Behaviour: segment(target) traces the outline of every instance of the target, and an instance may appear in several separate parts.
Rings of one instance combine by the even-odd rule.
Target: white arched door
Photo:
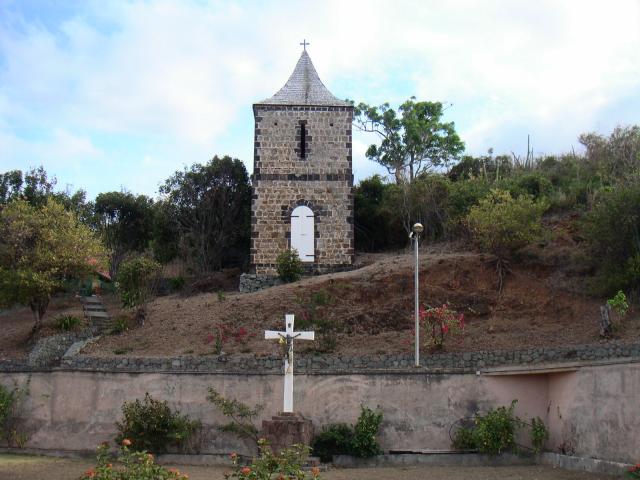
[[[312,210],[306,206],[298,206],[293,211],[291,215],[291,248],[296,249],[302,262],[314,262],[314,215]]]

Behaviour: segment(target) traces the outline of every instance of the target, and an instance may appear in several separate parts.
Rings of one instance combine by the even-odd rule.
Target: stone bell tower
[[[340,269],[352,264],[354,254],[352,148],[352,130],[353,106],[333,96],[322,83],[305,49],[286,84],[272,97],[254,104],[255,129],[250,261],[253,273],[267,276],[276,275],[276,259],[279,253],[290,248],[296,248],[307,271],[323,273]]]

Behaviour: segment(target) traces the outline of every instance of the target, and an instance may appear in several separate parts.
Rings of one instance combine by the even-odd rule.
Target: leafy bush
[[[479,205],[471,208],[467,218],[468,224],[473,237],[482,250],[494,254],[500,258],[510,258],[519,249],[536,239],[542,233],[541,218],[546,208],[546,204],[542,202],[536,202],[529,196],[520,196],[514,199],[509,192],[493,189],[486,198],[480,200]]]
[[[275,455],[272,451],[265,439],[260,439],[258,443],[259,452],[259,456],[253,459],[251,464],[246,466],[240,465],[238,454],[232,453],[231,456],[234,468],[232,472],[225,474],[225,479],[256,480],[289,479],[304,480],[309,478],[316,479],[320,479],[319,470],[317,467],[312,468],[309,476],[302,468],[309,454],[309,447],[299,444],[295,444],[290,448],[281,450],[279,454]]]
[[[181,276],[176,276],[178,277],[172,277],[168,279],[170,290],[173,292],[177,292],[181,291],[184,287],[186,282],[185,278]]]
[[[146,316],[146,310],[147,304],[152,298],[155,292],[157,276],[161,269],[161,265],[153,259],[141,256],[125,262],[120,265],[117,278],[117,286],[123,306],[127,308],[133,308],[137,309],[136,316],[139,324],[143,324]]]
[[[368,458],[382,453],[377,438],[383,417],[382,411],[375,411],[363,405],[361,408],[361,412],[355,425],[351,426],[344,424],[331,424],[323,428],[322,432],[314,438],[313,450],[316,455],[320,456],[322,461],[329,461],[332,455],[344,454],[364,458]]]
[[[265,406],[259,404],[251,407],[236,399],[226,399],[212,387],[209,387],[207,400],[219,409],[223,415],[231,420],[229,423],[221,427],[222,431],[233,433],[237,435],[241,438],[246,438],[254,441],[260,452],[259,443],[258,429],[255,423]]]
[[[190,421],[187,416],[180,415],[177,411],[172,411],[167,402],[155,400],[147,392],[143,401],[137,399],[132,402],[125,402],[122,407],[123,418],[121,422],[115,422],[119,433],[116,437],[116,443],[122,443],[126,438],[132,442],[132,448],[137,451],[149,451],[155,453],[165,453],[169,446],[182,446],[194,433],[200,425],[198,421]]]
[[[508,450],[515,450],[516,446],[515,439],[515,432],[517,428],[530,428],[530,438],[534,453],[541,452],[549,437],[549,433],[543,421],[538,417],[532,418],[529,425],[513,414],[517,400],[513,400],[509,407],[502,406],[488,411],[485,415],[476,415],[473,420],[474,424],[472,427],[458,429],[452,440],[452,447],[456,449],[465,450],[475,449],[482,453],[496,455]]]
[[[142,451],[136,451],[129,448],[132,443],[130,439],[123,439],[121,445],[121,455],[119,459],[120,464],[113,465],[117,461],[109,454],[109,443],[103,443],[98,447],[96,457],[97,467],[86,470],[79,480],[188,480],[188,476],[180,474],[178,470],[173,468],[167,469],[155,463],[153,455]]]
[[[15,393],[4,386],[0,384],[0,436],[4,437],[6,433],[4,430],[5,428],[5,424],[10,416],[12,412],[16,398],[15,397]]]
[[[81,319],[73,315],[60,315],[55,320],[57,328],[62,331],[68,331],[77,328],[81,323]]]
[[[619,290],[616,295],[611,298],[607,300],[607,305],[609,305],[620,317],[624,317],[629,309],[629,305],[626,296],[623,291]]]
[[[544,449],[544,445],[549,438],[549,433],[543,421],[539,417],[531,418],[531,440],[534,452],[539,453]]]
[[[516,427],[521,421],[513,413],[517,400],[514,400],[509,407],[502,406],[488,411],[486,415],[482,416],[477,416],[475,420],[475,427],[473,431],[476,446],[481,453],[487,453],[493,455],[499,454],[506,450],[511,450],[515,448],[515,440],[514,435]]]
[[[125,332],[129,327],[129,317],[124,314],[120,314],[113,318],[110,333],[116,335]]]
[[[607,295],[613,294],[619,290],[640,290],[640,214],[640,182],[634,184],[622,185],[609,191],[601,193],[592,210],[586,216],[582,226],[582,232],[587,241],[591,260],[593,265],[597,270],[597,281],[594,289],[595,293]]]
[[[9,446],[16,446],[22,449],[28,439],[27,434],[23,431],[19,411],[22,405],[22,401],[29,393],[28,383],[25,387],[16,387],[10,389],[0,384],[0,438],[4,438]]]
[[[279,278],[288,283],[296,281],[300,279],[304,271],[303,266],[296,249],[290,249],[282,252],[278,255],[276,260],[277,266],[277,271]]]
[[[361,406],[361,413],[354,427],[354,432],[351,447],[351,454],[357,457],[366,458],[381,454],[382,451],[377,441],[377,437],[383,417],[382,411],[374,411],[366,406]]]
[[[330,462],[333,455],[346,454],[350,454],[353,437],[353,428],[346,424],[340,423],[325,426],[319,434],[315,436],[312,447],[313,452],[315,456],[319,457],[322,462]]]
[[[450,233],[459,230],[461,226],[466,226],[464,221],[472,207],[478,205],[480,201],[488,195],[490,191],[490,184],[482,179],[473,179],[465,181],[453,182],[450,188],[447,206],[447,216],[448,230]]]
[[[477,449],[475,441],[474,432],[472,428],[459,428],[456,432],[452,441],[452,447],[457,450],[473,450]]]
[[[535,172],[531,172],[520,176],[515,179],[512,195],[516,197],[523,194],[531,196],[535,200],[541,199],[550,195],[553,189],[551,181],[542,174]]]

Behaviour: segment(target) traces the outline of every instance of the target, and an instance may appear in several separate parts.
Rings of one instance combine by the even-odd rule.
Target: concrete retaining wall
[[[636,463],[640,445],[638,406],[640,402],[640,363],[622,363],[596,366],[565,366],[530,371],[516,370],[484,371],[479,374],[433,373],[402,371],[383,373],[303,374],[296,376],[294,408],[312,420],[317,427],[334,422],[354,423],[362,404],[379,407],[385,412],[380,441],[385,450],[412,451],[447,450],[450,445],[448,432],[451,424],[457,419],[518,399],[517,414],[525,419],[540,415],[551,429],[550,451],[569,444],[574,455],[630,463]],[[235,450],[250,454],[250,446],[216,430],[226,420],[205,400],[208,386],[213,386],[225,396],[265,405],[265,419],[282,408],[282,378],[279,374],[237,373],[149,373],[95,372],[54,369],[50,371],[10,372],[2,374],[0,382],[6,385],[29,385],[30,393],[25,403],[22,415],[31,436],[27,446],[32,448],[80,451],[93,449],[100,442],[113,439],[115,431],[114,421],[120,417],[120,408],[124,401],[143,397],[147,391],[155,398],[167,400],[182,412],[201,420],[204,426],[201,451],[210,454],[223,454]]]

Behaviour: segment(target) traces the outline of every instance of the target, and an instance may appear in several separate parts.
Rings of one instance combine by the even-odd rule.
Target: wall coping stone
[[[600,361],[617,359],[622,360],[640,361],[640,343],[609,342],[605,343],[569,346],[470,352],[454,352],[425,355],[421,356],[421,368],[413,367],[413,354],[375,354],[359,356],[301,354],[296,356],[295,365],[297,374],[320,375],[379,374],[461,374],[489,370],[493,367],[557,365],[591,365]],[[282,358],[275,356],[257,356],[249,354],[220,355],[203,356],[155,357],[95,357],[83,355],[62,358],[58,365],[31,365],[24,359],[0,359],[0,372],[27,372],[63,370],[123,373],[165,373],[259,375],[282,375]]]

